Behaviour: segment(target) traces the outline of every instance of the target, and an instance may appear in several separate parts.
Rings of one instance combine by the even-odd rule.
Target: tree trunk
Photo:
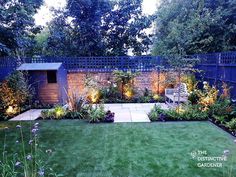
[[[179,112],[180,98],[180,91],[181,77],[181,70],[182,69],[178,68],[178,97],[177,110],[179,114]]]

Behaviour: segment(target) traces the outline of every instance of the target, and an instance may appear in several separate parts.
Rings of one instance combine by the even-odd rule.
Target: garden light
[[[99,102],[98,101],[100,96],[99,94],[99,90],[92,89],[90,92],[89,97],[92,102],[93,103]]]
[[[16,112],[14,108],[12,107],[14,106],[9,106],[7,110],[6,109],[6,113],[9,115],[17,113]]]
[[[153,99],[156,100],[157,100],[161,97],[157,94],[155,94],[154,96],[153,94]]]
[[[61,116],[64,114],[62,109],[60,109],[56,110],[55,114],[56,112],[56,117],[60,117]]]
[[[128,90],[124,92],[124,94],[129,100],[133,95],[133,94],[131,90]]]
[[[180,114],[184,113],[185,112],[185,108],[184,110],[182,106],[177,106],[176,108],[176,112]]]
[[[132,98],[133,94],[132,86],[128,84],[126,84],[123,89],[124,96],[128,99]]]

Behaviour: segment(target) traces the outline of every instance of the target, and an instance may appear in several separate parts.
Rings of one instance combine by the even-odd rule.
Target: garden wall
[[[68,82],[68,90],[69,94],[73,93],[77,93],[81,94],[85,93],[85,85],[86,75],[98,81],[100,87],[106,87],[110,84],[107,82],[114,82],[114,80],[113,76],[111,72],[105,72],[107,73],[101,72],[88,72],[90,73],[84,72],[68,72],[67,76]],[[135,78],[134,83],[137,92],[141,92],[145,90],[145,88],[146,88],[154,93],[158,93],[158,89],[160,93],[164,93],[165,86],[160,82],[165,80],[165,74],[161,73],[159,75],[159,79],[160,81],[158,85],[158,72],[154,71],[152,72],[141,72],[140,75]]]
[[[113,56],[115,57],[48,57],[26,58],[22,58],[22,63],[49,63],[62,62],[64,66],[69,72],[68,76],[69,88],[69,92],[75,90],[73,91],[80,92],[84,87],[84,80],[86,73],[90,73],[95,77],[97,74],[102,82],[105,82],[107,78],[112,78],[111,72],[116,69],[126,71],[131,69],[133,71],[142,71],[141,76],[137,77],[135,83],[139,88],[143,89],[146,87],[151,90],[155,91],[159,88],[161,93],[163,90],[159,85],[163,85],[163,83],[152,82],[153,78],[158,77],[156,74],[152,75],[152,70],[157,69],[157,65],[167,69],[170,67],[166,59],[162,57],[158,56],[131,56],[119,57]],[[196,68],[202,71],[204,71],[199,74],[196,73],[197,78],[209,81],[211,85],[218,85],[222,84],[222,81],[226,83],[233,88],[231,90],[231,95],[236,101],[236,51],[232,52],[213,53],[205,54],[198,54],[190,56],[190,58],[199,59],[199,62]],[[0,58],[0,81],[4,80],[5,77],[15,70],[18,62],[18,59],[10,57],[6,58]],[[165,80],[169,80],[167,79],[163,76]],[[216,87],[220,89],[220,86]]]

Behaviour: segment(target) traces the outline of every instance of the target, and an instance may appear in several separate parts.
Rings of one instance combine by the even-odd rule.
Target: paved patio
[[[106,104],[104,105],[106,110],[110,110],[115,113],[115,118],[114,122],[150,122],[149,118],[148,118],[147,114],[151,109],[154,105],[155,103],[124,103],[122,104]],[[40,116],[42,109],[32,109],[30,110],[25,112],[9,120],[12,121],[24,121],[35,120]],[[157,103],[155,104],[159,105],[164,109],[168,109],[168,106],[164,103]]]
[[[150,122],[149,118],[148,118],[147,114],[151,109],[154,105],[155,103],[125,103],[123,104],[105,104],[105,108],[110,110],[115,113],[115,118],[114,122]],[[158,105],[159,105],[164,109],[168,109],[168,106],[164,103],[156,103]]]

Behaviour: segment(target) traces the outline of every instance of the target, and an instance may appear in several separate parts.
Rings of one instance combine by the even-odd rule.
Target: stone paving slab
[[[153,107],[156,104],[161,106],[161,108],[166,109],[168,109],[168,106],[164,103],[124,103],[120,104],[111,104],[109,105],[109,109],[113,112],[115,112],[115,122],[150,122],[150,121],[147,115]]]
[[[118,111],[114,111],[115,113],[115,117],[114,122],[117,122],[115,123],[120,122],[132,122],[131,114],[129,110],[123,111],[125,110],[120,111],[122,110]]]
[[[31,109],[27,111],[9,120],[10,121],[25,121],[36,120],[39,116],[40,118],[41,112],[41,111],[44,109]]]
[[[142,104],[136,103],[126,103],[121,105],[123,106],[121,107],[128,108],[141,108],[142,106]]]
[[[143,111],[133,111],[132,110],[131,115],[132,122],[150,122],[150,120],[147,115],[148,114]]]

